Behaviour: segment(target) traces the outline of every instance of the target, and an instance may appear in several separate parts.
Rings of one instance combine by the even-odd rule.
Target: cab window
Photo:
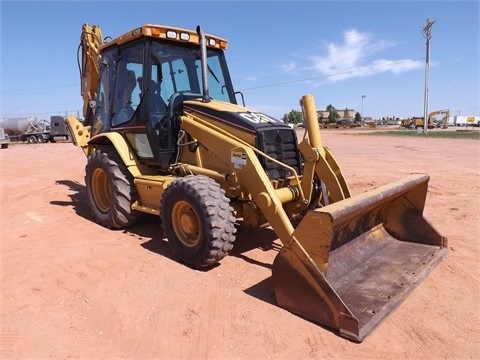
[[[116,126],[124,124],[132,120],[135,111],[139,105],[141,100],[140,96],[141,90],[137,83],[137,79],[142,77],[143,67],[143,44],[139,44],[122,49],[118,55],[119,60],[116,66],[116,70],[114,98],[112,122],[112,126]]]

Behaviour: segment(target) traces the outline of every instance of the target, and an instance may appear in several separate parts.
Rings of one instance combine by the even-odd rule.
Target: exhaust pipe
[[[210,102],[209,90],[208,86],[207,69],[207,55],[206,40],[205,35],[203,31],[199,25],[196,30],[198,35],[199,35],[201,55],[201,64],[203,88],[203,92],[202,101],[206,103]]]

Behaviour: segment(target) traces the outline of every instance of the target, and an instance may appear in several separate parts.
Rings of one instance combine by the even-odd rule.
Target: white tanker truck
[[[36,117],[14,118],[6,118],[0,119],[0,128],[2,128],[5,134],[9,136],[10,141],[14,142],[23,141],[21,142],[36,143],[55,142],[58,140],[70,140],[70,135],[64,121],[63,116],[51,116],[50,122],[43,120],[38,121]]]
[[[0,147],[1,149],[8,148],[10,141],[9,135],[5,133],[3,128],[0,128]]]

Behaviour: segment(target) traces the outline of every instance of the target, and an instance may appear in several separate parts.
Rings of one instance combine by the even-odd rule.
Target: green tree
[[[303,116],[302,112],[297,111],[292,109],[288,115],[288,122],[296,125],[303,122]]]
[[[355,117],[355,122],[360,122],[362,121],[362,117],[360,113],[358,112],[356,112]]]
[[[340,116],[338,112],[333,105],[329,104],[326,108],[326,111],[330,112],[328,118],[330,123],[336,123],[340,117]]]

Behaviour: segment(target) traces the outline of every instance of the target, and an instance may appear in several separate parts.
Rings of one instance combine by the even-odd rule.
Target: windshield
[[[151,51],[152,57],[151,71],[152,77],[160,86],[160,92],[163,99],[167,102],[174,93],[185,91],[200,94],[202,93],[202,77],[200,47],[189,44],[165,43],[153,42]],[[207,49],[207,79],[209,88],[209,92],[212,99],[235,103],[236,102],[223,51],[217,50]]]

